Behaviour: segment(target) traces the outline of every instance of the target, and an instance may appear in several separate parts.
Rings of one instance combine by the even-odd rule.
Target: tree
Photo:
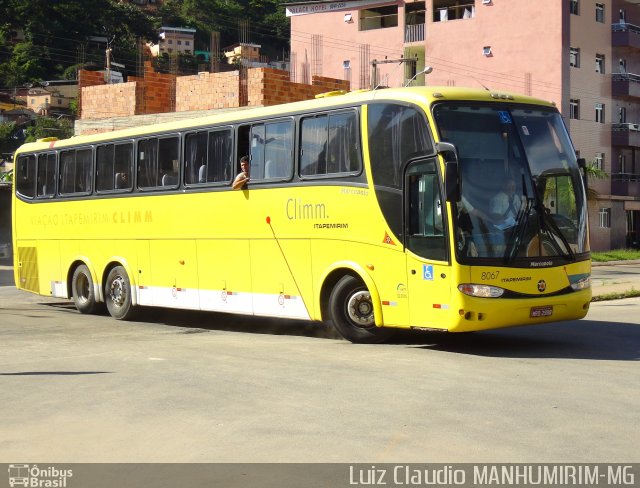
[[[12,140],[12,136],[15,130],[15,122],[2,122],[0,125],[0,153],[9,153],[15,150],[14,144],[15,144]]]
[[[595,159],[587,164],[584,170],[587,177],[587,181],[590,181],[594,179],[602,180],[608,178],[608,173],[598,167]],[[586,190],[588,200],[595,200],[599,197],[599,192],[589,185]]]
[[[26,129],[27,136],[24,142],[33,142],[41,138],[56,137],[59,139],[65,139],[71,137],[73,134],[73,127],[71,122],[66,119],[56,119],[48,117],[39,117],[35,120],[35,124]]]
[[[39,80],[61,78],[66,69],[77,63],[79,53],[84,53],[84,61],[92,61],[104,66],[106,43],[90,40],[95,36],[107,38],[113,50],[113,59],[129,66],[136,66],[136,42],[138,38],[155,39],[157,35],[154,26],[154,19],[134,5],[116,0],[57,0],[53,2],[46,0],[0,0],[0,10],[4,13],[0,29],[0,87],[12,87]],[[15,44],[10,34],[18,25],[23,32],[26,40]]]

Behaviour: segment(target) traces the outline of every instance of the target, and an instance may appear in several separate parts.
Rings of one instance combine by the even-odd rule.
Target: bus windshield
[[[513,262],[519,258],[552,257],[574,260],[576,255],[588,252],[586,198],[574,150],[560,115],[556,110],[546,108],[502,105],[464,104],[438,104],[433,111],[442,140],[453,143],[458,150],[461,197],[456,209],[454,220],[457,258],[462,262],[478,259],[490,260],[496,264]]]

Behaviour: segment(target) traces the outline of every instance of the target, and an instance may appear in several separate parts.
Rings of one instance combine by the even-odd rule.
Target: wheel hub
[[[110,291],[110,298],[114,305],[118,306],[122,306],[125,301],[126,291],[124,287],[124,281],[122,277],[118,277],[111,282]]]
[[[90,287],[89,281],[83,273],[78,277],[77,284],[77,288],[78,298],[81,302],[85,302],[89,299],[90,293],[89,285]]]
[[[373,305],[371,301],[371,296],[369,292],[364,290],[357,292],[350,297],[347,306],[347,312],[349,317],[353,322],[362,327],[370,327],[374,325],[374,320]]]

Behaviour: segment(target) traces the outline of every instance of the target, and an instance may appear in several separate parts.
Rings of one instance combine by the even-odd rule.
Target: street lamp
[[[430,74],[433,70],[432,66],[427,66],[422,70],[413,75],[406,83],[406,84],[403,86],[408,87],[411,82],[417,77],[423,74]]]

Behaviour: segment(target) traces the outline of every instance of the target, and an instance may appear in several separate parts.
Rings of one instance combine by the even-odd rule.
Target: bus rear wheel
[[[96,300],[95,291],[92,278],[89,269],[86,265],[82,264],[77,267],[74,271],[71,284],[73,301],[76,308],[80,313],[87,314],[91,314],[96,312],[98,308],[98,304]]]
[[[104,294],[107,308],[111,316],[119,320],[128,320],[134,317],[137,308],[132,304],[131,288],[131,284],[125,269],[121,266],[115,266],[109,273],[106,280]]]
[[[334,327],[346,339],[355,343],[380,343],[392,336],[393,330],[376,327],[374,319],[373,305],[370,293],[364,284],[358,279],[350,275],[346,275],[337,282],[331,293],[329,300],[329,311]]]

